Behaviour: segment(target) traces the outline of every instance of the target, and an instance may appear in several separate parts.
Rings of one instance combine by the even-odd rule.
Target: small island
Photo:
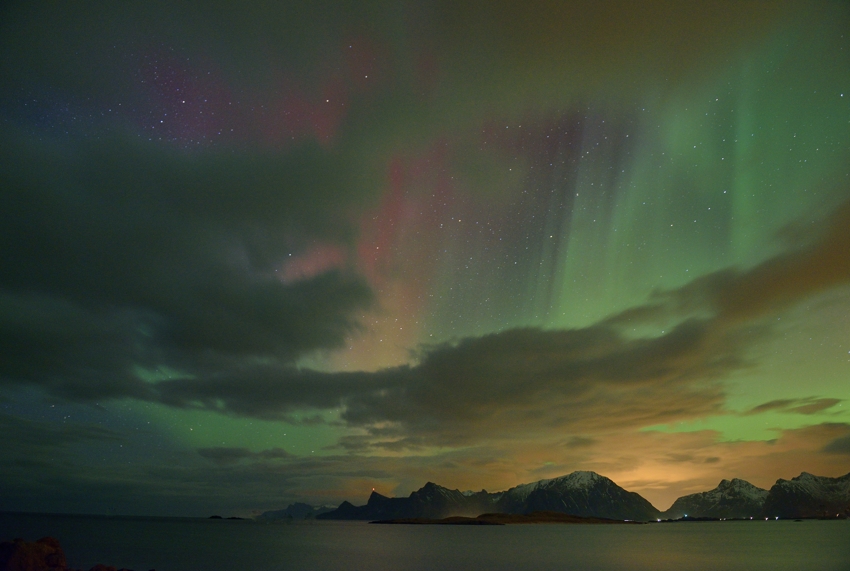
[[[582,517],[551,511],[536,511],[528,514],[488,513],[474,517],[454,516],[440,519],[418,518],[404,518],[370,521],[374,524],[402,524],[425,525],[497,525],[520,524],[637,524],[645,523],[627,520],[620,520],[596,517]]]

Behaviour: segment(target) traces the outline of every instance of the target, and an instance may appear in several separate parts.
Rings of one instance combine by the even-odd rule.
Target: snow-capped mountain
[[[554,511],[574,515],[600,517],[613,519],[648,520],[658,517],[660,513],[648,501],[636,493],[626,491],[609,479],[594,472],[580,471],[561,477],[518,486],[503,493],[496,502],[498,511],[508,513],[529,513],[535,511]]]
[[[731,480],[723,479],[717,487],[709,491],[689,495],[678,498],[670,508],[662,514],[664,518],[677,519],[686,515],[690,517],[736,518],[761,517],[765,501],[768,495],[768,491],[757,487],[744,480],[735,478]]]
[[[475,516],[485,513],[526,514],[537,511],[552,511],[574,515],[638,521],[650,521],[658,518],[677,519],[684,516],[722,518],[778,517],[785,518],[812,517],[850,517],[850,474],[836,478],[814,476],[805,472],[791,480],[780,479],[768,492],[741,479],[723,480],[715,489],[681,497],[663,514],[637,493],[626,491],[609,479],[594,472],[578,471],[558,478],[541,480],[516,486],[505,491],[495,493],[452,490],[430,482],[407,497],[390,498],[373,491],[366,505],[356,506],[346,501],[328,512],[314,515],[318,519],[368,520],[408,518],[440,519],[454,515]],[[297,504],[279,512],[266,512],[270,520],[285,517],[311,507],[304,504]]]
[[[795,518],[800,517],[850,517],[850,474],[835,478],[817,476],[804,472],[790,480],[779,479],[770,490],[764,505],[763,512],[765,517]]]
[[[577,471],[570,474],[552,479],[545,479],[527,484],[521,484],[504,492],[497,494],[503,501],[518,502],[522,502],[526,501],[527,497],[536,490],[554,486],[562,488],[586,489],[595,485],[601,479],[608,480],[608,479],[594,472],[586,471]]]
[[[477,515],[490,512],[523,514],[538,511],[554,511],[573,515],[634,520],[650,520],[659,516],[659,512],[646,500],[636,493],[626,491],[607,478],[593,472],[575,472],[565,476],[517,486],[506,491],[492,494],[485,491],[466,493],[429,483],[406,498],[389,498],[373,492],[365,506],[355,506],[345,501],[336,511],[321,515],[318,519],[384,519],[422,517],[435,519],[456,515]]]

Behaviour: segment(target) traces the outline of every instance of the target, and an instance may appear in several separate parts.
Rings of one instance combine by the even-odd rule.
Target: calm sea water
[[[57,537],[63,545],[70,565],[86,569],[99,562],[140,571],[271,571],[286,570],[411,571],[588,570],[682,571],[696,570],[749,571],[850,571],[850,521],[770,521],[598,526],[586,525],[442,526],[371,525],[360,522],[315,522],[262,524],[249,521],[161,518],[126,518],[0,514],[0,539],[18,537],[33,540],[48,534]]]

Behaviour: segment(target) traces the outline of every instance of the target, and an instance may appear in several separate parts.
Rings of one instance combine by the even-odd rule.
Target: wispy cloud
[[[773,411],[810,415],[822,412],[831,408],[842,402],[842,399],[808,397],[810,398],[790,399],[780,399],[767,402],[754,407],[743,413],[749,415]]]
[[[841,437],[831,441],[823,448],[823,452],[834,454],[839,454],[850,455],[850,435]]]
[[[198,448],[197,453],[201,456],[217,464],[224,465],[228,465],[235,464],[243,460],[281,460],[293,458],[295,456],[281,448],[273,448],[255,452],[243,447],[209,447],[205,448]]]

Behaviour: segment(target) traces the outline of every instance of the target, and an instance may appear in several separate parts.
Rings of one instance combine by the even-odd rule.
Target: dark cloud
[[[128,398],[257,418],[292,420],[294,412],[337,410],[342,423],[361,432],[339,441],[344,449],[412,449],[557,430],[579,433],[605,427],[638,427],[709,415],[723,410],[722,378],[749,365],[748,352],[770,329],[759,321],[814,294],[850,282],[850,202],[837,209],[819,237],[747,269],[729,268],[708,274],[674,290],[656,292],[648,302],[597,324],[574,330],[515,329],[423,348],[414,364],[368,373],[328,373],[298,368],[300,359],[318,350],[337,349],[357,327],[356,317],[373,303],[373,293],[350,261],[294,282],[276,276],[291,258],[317,244],[330,244],[349,256],[355,242],[357,205],[367,203],[378,187],[355,143],[363,117],[352,116],[350,140],[333,148],[300,139],[286,146],[206,148],[201,152],[140,143],[111,127],[101,140],[69,144],[67,138],[8,131],[0,141],[0,186],[5,190],[0,228],[0,383],[35,384],[51,395],[81,401]],[[499,86],[511,93],[517,80],[529,85],[608,81],[631,66],[609,54],[668,54],[675,48],[677,58],[648,58],[659,63],[644,75],[681,76],[712,51],[705,47],[748,41],[736,30],[770,30],[785,9],[730,3],[722,10],[654,4],[638,20],[629,2],[604,11],[543,1],[530,10],[502,2],[492,5],[439,3],[425,14],[408,5],[383,22],[392,31],[413,14],[424,18],[434,38],[411,34],[411,52],[426,51],[449,80],[476,70],[482,86],[488,77],[500,77]],[[216,4],[193,19],[196,7],[184,8],[55,10],[20,4],[12,12],[16,23],[2,41],[3,70],[30,87],[50,78],[73,99],[103,88],[103,94],[150,97],[125,70],[139,66],[144,39],[135,31],[111,51],[106,49],[128,30],[157,29],[167,50],[189,61],[205,38],[223,36],[210,60],[224,60],[223,84],[245,59],[299,61],[281,74],[315,92],[324,86],[317,78],[335,57],[323,40],[367,23],[385,4],[344,5],[332,21],[319,17],[326,4],[300,9],[258,2],[243,10]],[[367,118],[387,130],[367,138],[387,147],[395,138],[421,135],[402,114],[409,102],[395,101],[386,122],[382,110]],[[753,408],[812,414],[836,405],[835,399],[815,399]],[[448,87],[452,105],[432,104],[463,116],[467,99],[482,107],[477,87],[461,97]],[[272,80],[257,62],[242,75],[247,94]],[[0,94],[14,124],[22,125],[19,97],[4,88]],[[624,325],[647,326],[662,323],[662,333],[631,336]],[[214,457],[239,461],[244,449],[205,449]],[[574,65],[559,65],[564,53],[585,53]],[[536,71],[551,68],[565,74],[561,79]],[[390,36],[369,27],[378,44]],[[200,69],[187,65],[171,71],[190,74]],[[302,423],[323,422],[321,415],[311,414]],[[19,41],[32,32],[39,34],[32,43]],[[93,25],[107,33],[89,38]],[[419,60],[399,52],[397,61]],[[220,57],[239,44],[231,59]]]
[[[522,329],[436,346],[424,351],[418,364],[370,373],[326,373],[265,366],[210,378],[201,377],[164,380],[152,386],[159,400],[178,407],[195,407],[264,418],[278,418],[297,409],[340,409],[342,419],[348,426],[368,429],[368,438],[351,436],[339,443],[347,449],[361,449],[368,445],[391,449],[467,443],[477,439],[543,431],[555,428],[588,428],[653,424],[719,411],[724,393],[714,381],[733,368],[739,357],[717,354],[718,343],[707,339],[703,323],[687,322],[658,338],[629,340],[604,327],[565,331]]]
[[[423,450],[428,447],[429,442],[426,438],[419,436],[410,436],[398,438],[394,438],[390,440],[376,438],[375,433],[381,434],[381,431],[373,431],[373,434],[345,435],[339,438],[336,444],[326,447],[327,450],[343,449],[350,452],[356,452],[360,453],[377,449],[395,452],[404,451],[411,452],[415,452]]]
[[[646,306],[580,330],[552,331],[521,328],[422,349],[417,364],[373,373],[320,374],[316,372],[268,369],[257,376],[240,379],[179,379],[159,384],[160,394],[176,406],[200,406],[251,415],[272,416],[298,407],[339,408],[348,426],[366,428],[369,433],[340,441],[343,447],[356,450],[371,446],[414,449],[427,444],[453,445],[514,434],[537,433],[552,429],[575,430],[622,426],[645,426],[720,412],[725,395],[717,381],[729,373],[750,366],[745,354],[770,331],[757,321],[831,287],[850,281],[846,258],[850,210],[846,203],[831,217],[820,239],[799,250],[777,256],[749,270],[725,270],[700,278],[677,290],[659,294]],[[839,399],[813,398],[769,402],[754,408],[750,413],[778,410],[801,414],[816,414],[837,405]],[[624,323],[652,323],[662,313],[681,321],[659,336],[632,338],[618,332]],[[748,305],[730,301],[738,296],[754,297],[762,297]],[[834,264],[827,270],[818,269],[827,262]]]
[[[412,450],[431,445],[451,446],[513,435],[541,434],[555,429],[577,432],[616,427],[638,427],[719,413],[725,399],[720,380],[732,372],[748,366],[747,352],[759,339],[752,320],[843,281],[844,272],[821,274],[822,280],[782,275],[781,270],[797,273],[810,257],[833,260],[844,243],[840,227],[850,209],[843,207],[821,239],[803,253],[783,254],[746,272],[728,270],[700,278],[677,290],[658,295],[649,305],[579,330],[516,329],[422,348],[415,364],[374,372],[328,373],[296,368],[285,358],[297,353],[285,342],[289,326],[267,320],[260,310],[232,309],[220,324],[207,321],[190,327],[196,343],[164,342],[153,318],[150,330],[138,324],[145,312],[110,313],[31,294],[8,298],[5,323],[10,340],[21,339],[12,332],[29,331],[59,363],[50,376],[46,363],[12,356],[6,366],[17,380],[29,375],[56,394],[88,399],[130,396],[183,408],[198,408],[236,415],[270,419],[287,419],[300,410],[338,410],[343,424],[366,432],[343,438],[338,445],[353,452],[373,447],[391,450]],[[268,281],[270,304],[328,303],[334,308],[327,318],[341,330],[299,347],[304,350],[338,342],[346,323],[345,312],[334,304],[339,298],[322,287],[323,279],[338,284],[342,276],[331,273],[290,286]],[[186,374],[145,382],[127,371],[131,363],[145,362],[139,347],[173,359],[164,363]],[[767,402],[752,409],[748,415],[773,410],[810,415],[835,407],[839,399],[811,398]],[[623,323],[652,322],[660,311],[685,319],[658,336],[634,338],[620,332]],[[761,305],[759,311],[723,302],[738,288],[751,289],[757,282],[774,293],[763,294],[781,302]],[[210,336],[221,334],[223,345],[247,324],[234,324],[242,318],[266,336],[252,343],[248,334],[227,354]],[[85,381],[69,378],[67,363],[102,363],[103,382],[94,374]],[[226,449],[205,452],[224,461],[238,461],[246,450]],[[162,320],[180,321],[181,309],[171,314],[153,305],[145,311]],[[304,288],[303,303],[290,302],[300,294],[287,288]],[[109,361],[97,355],[98,349],[109,346]],[[213,359],[197,359],[206,351],[217,356]],[[249,357],[265,355],[279,357],[260,361]],[[217,314],[216,302],[202,306]],[[219,303],[232,303],[222,291]],[[58,323],[48,315],[66,314]],[[253,296],[264,290],[246,288]],[[244,297],[246,306],[259,303]],[[323,422],[315,413],[307,417]]]
[[[384,391],[388,385],[398,382],[393,375],[395,371],[374,374],[362,373],[325,373],[286,366],[269,365],[261,366],[254,365],[245,368],[221,371],[207,377],[201,377],[164,380],[153,385],[156,399],[175,407],[208,409],[237,415],[271,419],[288,418],[289,413],[303,409],[329,409],[339,407],[353,395],[375,391]]]
[[[311,2],[155,0],[133,4],[96,1],[63,5],[36,1],[3,3],[0,9],[0,193],[0,404],[48,422],[0,414],[0,509],[107,510],[118,501],[143,514],[154,497],[166,514],[176,503],[199,506],[249,490],[252,502],[347,496],[355,485],[380,477],[415,487],[450,470],[474,483],[480,474],[500,473],[506,487],[529,473],[554,476],[595,455],[593,469],[634,470],[656,452],[668,480],[670,462],[720,468],[738,454],[751,470],[755,457],[730,452],[742,443],[679,449],[679,433],[654,449],[634,446],[650,432],[635,429],[726,413],[725,383],[758,364],[758,345],[774,332],[775,316],[818,294],[850,283],[850,202],[823,220],[803,220],[782,230],[778,254],[751,267],[729,267],[651,296],[646,304],[571,331],[507,325],[554,322],[564,303],[580,303],[582,290],[601,289],[588,311],[671,279],[672,270],[713,268],[730,258],[751,260],[767,228],[793,210],[826,207],[827,195],[847,196],[846,188],[825,188],[843,150],[817,110],[783,132],[757,129],[799,109],[832,110],[846,57],[818,58],[821,45],[838,54],[848,10],[784,2],[640,3],[614,0],[602,6],[546,0],[478,2],[315,1]],[[342,435],[327,458],[292,457],[281,448],[249,449],[254,430],[228,437],[230,446],[172,450],[178,429],[159,416],[162,406],[286,422]],[[356,338],[362,313],[375,308],[408,320],[395,349],[455,324],[458,339],[421,348],[407,365],[370,372],[329,373],[305,367],[405,362],[355,348],[370,359],[322,358]],[[847,452],[846,429],[836,426],[768,442],[762,448],[804,449],[838,464]],[[40,398],[89,411],[97,402],[138,407],[107,424],[77,422],[39,409]],[[767,401],[744,413],[837,414],[839,399],[814,397]],[[479,211],[493,222],[491,238],[425,229],[453,214]],[[599,233],[579,233],[578,187],[596,180],[589,210]],[[764,99],[802,78],[822,99]],[[137,416],[169,427],[169,433],[142,437],[122,424]],[[684,131],[705,130],[697,161],[678,153]],[[699,235],[680,230],[680,218],[711,205],[711,227],[700,213]],[[782,137],[800,130],[793,158],[808,166],[792,176]],[[833,72],[798,74],[808,60],[829,61]],[[732,132],[753,125],[754,139],[739,149]],[[364,265],[362,252],[370,245],[393,252]],[[616,279],[623,260],[651,270]],[[699,107],[712,100],[717,121],[707,124]],[[512,134],[485,141],[493,121]],[[477,262],[452,271],[467,252]],[[714,152],[727,168],[707,167]],[[516,203],[508,192],[530,191]],[[513,135],[518,117],[526,134]],[[482,142],[502,149],[483,153]]]
[[[366,192],[347,181],[345,167],[329,168],[325,151],[308,145],[281,156],[231,153],[177,158],[119,138],[111,145],[78,145],[71,155],[54,153],[24,136],[15,141],[6,136],[0,162],[0,183],[6,196],[0,219],[0,362],[0,382],[35,383],[70,399],[89,400],[123,397],[156,398],[137,369],[155,370],[164,365],[191,375],[260,359],[289,363],[314,350],[337,347],[357,327],[354,313],[372,305],[373,294],[364,280],[342,266],[289,283],[279,277],[289,259],[317,240],[349,248],[354,228],[346,221],[352,198]]]
[[[850,455],[850,435],[830,441],[823,449],[823,451],[829,453]]]
[[[74,422],[52,423],[42,422],[8,414],[0,414],[0,430],[6,437],[2,439],[5,458],[10,458],[14,450],[26,454],[36,449],[44,451],[51,450],[82,442],[93,441],[117,441],[123,437],[113,430],[96,425]]]
[[[767,402],[752,408],[744,413],[748,415],[762,413],[770,411],[776,411],[809,415],[818,413],[829,409],[842,402],[842,399],[808,397],[810,398],[788,399],[780,399]]]
[[[725,268],[699,277],[676,289],[655,291],[647,304],[631,308],[606,319],[605,323],[619,327],[647,324],[672,324],[688,316],[712,320],[714,327],[728,332],[739,326],[756,326],[761,318],[778,313],[814,295],[850,283],[850,230],[850,200],[838,205],[826,218],[818,221],[817,231],[810,234],[809,239],[750,268]],[[814,220],[809,220],[807,225],[812,226]]]
[[[667,294],[673,299],[680,310],[691,311],[699,307],[716,312],[719,320],[735,322],[753,320],[765,315],[775,313],[818,293],[850,282],[850,230],[850,202],[844,202],[819,226],[820,233],[811,243],[773,257],[748,270],[725,270],[712,273],[697,279],[680,289]]]
[[[197,449],[197,453],[201,456],[219,465],[226,465],[235,464],[243,460],[277,460],[294,458],[294,455],[280,448],[273,448],[255,452],[243,447],[210,447]]]

